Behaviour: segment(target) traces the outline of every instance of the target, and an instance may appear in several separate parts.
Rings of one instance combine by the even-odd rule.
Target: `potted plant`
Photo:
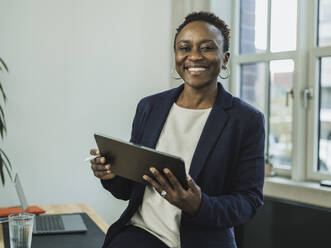
[[[11,169],[11,165],[9,160],[7,156],[1,147],[0,148],[0,179],[3,186],[4,186],[5,182],[4,170],[5,168],[7,172],[11,180],[12,180]],[[2,81],[0,77],[0,99],[2,96],[3,101],[0,102],[0,135],[2,140],[3,140],[7,130],[6,127],[5,118],[2,103],[5,103],[7,98],[3,88],[2,85]],[[5,72],[9,72],[8,68],[6,64],[0,56],[0,71],[1,73]]]

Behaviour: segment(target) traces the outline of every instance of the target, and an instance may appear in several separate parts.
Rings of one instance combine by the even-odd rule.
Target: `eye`
[[[190,51],[191,48],[187,46],[182,46],[178,47],[178,50],[182,52],[186,52]]]
[[[214,47],[210,46],[205,46],[201,47],[201,50],[204,51],[210,51],[216,49]]]

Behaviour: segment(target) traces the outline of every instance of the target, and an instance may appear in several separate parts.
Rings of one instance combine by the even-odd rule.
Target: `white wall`
[[[231,21],[232,13],[232,7],[233,1],[231,0],[210,0],[210,8],[213,13],[214,13],[226,22],[229,27],[231,32],[231,36],[233,36],[234,35]],[[230,83],[230,78],[226,79],[220,79],[220,81],[226,89],[230,91],[231,90]],[[230,47],[234,45],[231,37],[230,40]],[[231,65],[230,67],[232,57],[230,55],[230,60],[229,67],[231,70]],[[230,49],[231,52],[231,48]]]
[[[229,26],[231,29],[231,20],[232,12],[231,14],[233,1],[231,0],[210,0],[210,8],[212,12],[213,12],[226,22]]]
[[[125,139],[129,139],[132,120],[138,100],[142,97],[168,88],[170,78],[170,16],[171,2],[162,0],[141,0],[137,1],[121,0],[116,1],[110,0],[0,0],[0,55],[7,63],[11,74],[3,76],[5,80],[4,87],[8,96],[8,101],[5,107],[8,135],[2,144],[14,167],[20,174],[30,204],[87,203],[93,208],[109,223],[118,218],[126,203],[115,199],[102,188],[98,180],[92,175],[89,165],[82,161],[89,155],[89,148],[94,147],[93,132],[101,132]],[[0,185],[0,206],[18,205],[18,201],[13,186],[8,179],[5,188]]]

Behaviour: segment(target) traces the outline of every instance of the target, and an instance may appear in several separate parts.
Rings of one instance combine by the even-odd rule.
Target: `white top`
[[[186,172],[188,175],[193,155],[205,124],[211,110],[211,108],[207,109],[188,109],[180,107],[174,103],[170,111],[156,146],[156,150],[157,150],[181,157],[185,163]],[[151,233],[157,237],[170,247],[179,248],[180,246],[180,237],[179,228],[181,216],[181,210],[175,206],[169,203],[166,199],[162,198],[156,190],[149,184],[145,189],[143,202],[128,224],[134,225],[144,229]]]

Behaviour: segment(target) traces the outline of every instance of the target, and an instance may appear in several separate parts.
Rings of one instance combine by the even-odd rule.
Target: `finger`
[[[104,157],[98,157],[96,158],[95,159],[96,163],[104,164],[106,162],[106,158]]]
[[[114,178],[116,175],[111,173],[104,176],[98,178],[104,180],[109,180]]]
[[[111,168],[110,164],[104,165],[92,164],[91,167],[93,171],[105,171],[110,170],[110,166]]]
[[[161,185],[162,188],[168,192],[166,193],[169,193],[174,190],[173,189],[166,179],[165,178],[156,168],[152,167],[151,166],[150,170],[155,177],[156,180],[159,185]]]
[[[146,175],[143,175],[143,179],[152,185],[156,190],[159,194],[161,193],[163,189],[161,187],[155,180],[150,177]]]
[[[100,153],[98,149],[91,149],[90,151],[90,155],[100,155]]]
[[[94,171],[94,175],[99,178],[106,176],[112,173],[110,172],[112,171],[108,170],[106,171]]]
[[[96,158],[91,160],[91,163],[94,164],[104,164],[106,162],[106,158],[104,157],[98,157]]]
[[[191,175],[187,175],[187,180],[189,188],[195,193],[199,193],[200,192],[200,188],[190,176]]]
[[[175,191],[180,192],[184,190],[183,188],[176,177],[174,175],[168,168],[166,168],[163,170],[165,174],[170,182]]]

